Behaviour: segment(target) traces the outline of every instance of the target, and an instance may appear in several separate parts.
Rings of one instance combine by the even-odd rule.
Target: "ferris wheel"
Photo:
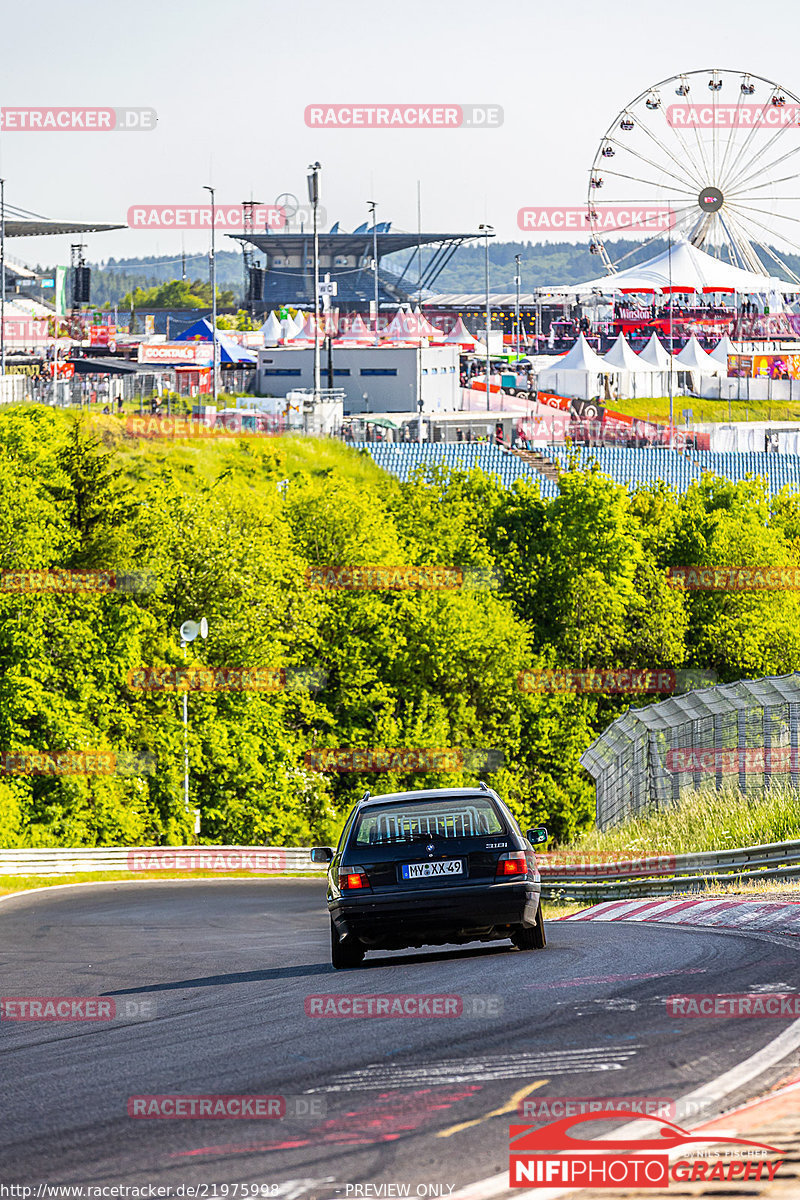
[[[743,269],[800,283],[800,262],[785,261],[800,253],[800,99],[784,87],[753,74],[726,70],[697,70],[666,79],[645,90],[620,112],[605,132],[591,166],[587,200],[592,252],[600,256],[609,274],[615,272],[642,244],[624,253],[610,243],[646,231],[648,242],[670,238],[686,238],[693,246]],[[648,236],[655,223],[651,213],[656,208],[663,215],[654,234]]]

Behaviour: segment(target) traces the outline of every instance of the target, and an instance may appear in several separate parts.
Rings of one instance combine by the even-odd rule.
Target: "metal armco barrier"
[[[659,855],[600,863],[591,862],[591,851],[581,860],[578,852],[569,852],[575,861],[568,863],[562,861],[567,855],[537,856],[542,882],[542,896],[548,899],[579,900],[591,902],[700,889],[712,883],[735,883],[740,880],[791,880],[800,877],[800,841],[788,841],[727,850],[678,855]]]
[[[740,880],[789,880],[800,878],[800,840],[733,849],[680,855],[656,855],[598,863],[590,861],[593,854],[568,851],[537,855],[543,898],[591,902],[701,889],[708,883],[734,883]],[[13,849],[0,851],[0,876],[21,875],[50,876],[111,871],[143,872],[208,870],[226,874],[239,870],[267,874],[323,872],[325,867],[310,861],[310,848],[235,846],[182,846]]]

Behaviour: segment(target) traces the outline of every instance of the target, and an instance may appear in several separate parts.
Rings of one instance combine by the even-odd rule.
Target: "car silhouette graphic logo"
[[[615,1149],[667,1151],[683,1145],[705,1143],[754,1147],[769,1153],[783,1153],[775,1147],[746,1139],[720,1136],[712,1132],[696,1135],[665,1119],[646,1116],[637,1116],[637,1123],[648,1120],[656,1127],[657,1136],[647,1139],[582,1138],[571,1133],[573,1126],[621,1117],[628,1124],[631,1119],[631,1112],[609,1109],[597,1113],[569,1116],[540,1127],[510,1125],[510,1148],[513,1153],[530,1152],[549,1152],[592,1149],[597,1150]]]

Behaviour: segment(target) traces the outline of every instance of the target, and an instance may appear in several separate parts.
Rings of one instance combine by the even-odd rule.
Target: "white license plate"
[[[449,860],[442,862],[427,862],[407,864],[402,865],[402,878],[406,880],[439,876],[450,876],[463,874],[463,860]]]

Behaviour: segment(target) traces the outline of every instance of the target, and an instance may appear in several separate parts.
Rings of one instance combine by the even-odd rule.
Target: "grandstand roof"
[[[100,224],[93,222],[77,222],[55,221],[46,219],[36,220],[17,220],[5,218],[5,237],[14,237],[69,234],[110,231],[127,228],[126,224]]]
[[[408,233],[380,232],[380,225],[376,236],[378,257],[423,245],[439,243],[461,243],[481,237],[479,233]],[[232,238],[250,243],[266,253],[278,252],[291,255],[305,253],[313,237],[311,228],[303,232],[228,234]],[[341,231],[317,234],[321,252],[355,255],[373,250],[373,234],[371,229],[347,234]]]

